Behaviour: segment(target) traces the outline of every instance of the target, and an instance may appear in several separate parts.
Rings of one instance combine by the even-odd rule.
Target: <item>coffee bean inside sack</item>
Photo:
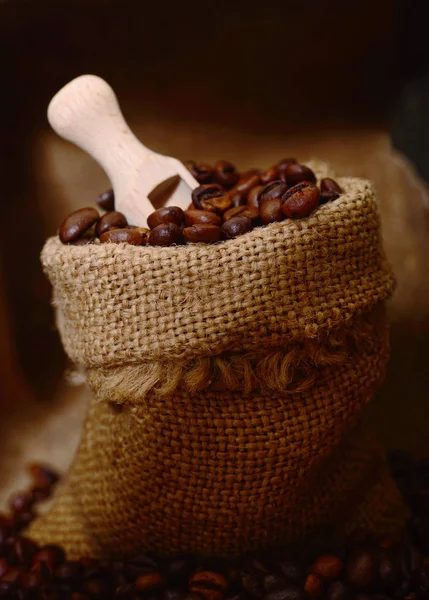
[[[154,554],[125,555],[121,560],[100,561],[86,557],[71,561],[62,548],[54,545],[39,546],[26,535],[27,526],[36,516],[39,506],[52,495],[59,477],[50,467],[33,463],[27,468],[32,482],[27,490],[15,493],[9,500],[7,513],[0,513],[0,599],[13,600],[234,600],[423,600],[429,597],[429,460],[414,461],[407,454],[394,452],[390,457],[392,472],[408,503],[411,515],[407,528],[397,537],[382,535],[376,537],[363,530],[354,531],[345,541],[324,544],[308,541],[304,553],[285,549],[257,554],[249,554],[227,558],[180,555],[161,557]]]
[[[220,243],[245,234],[257,227],[262,227],[288,219],[302,219],[308,217],[319,205],[334,201],[344,192],[335,180],[324,177],[317,186],[315,174],[309,167],[301,164],[294,158],[287,158],[266,169],[252,169],[240,172],[228,161],[220,160],[214,166],[188,161],[184,164],[200,185],[190,193],[187,211],[175,206],[166,206],[151,213],[147,218],[148,228],[137,227],[135,223],[128,223],[126,217],[120,212],[115,210],[115,200],[113,190],[107,190],[97,198],[98,207],[106,213],[101,215],[92,207],[78,209],[65,218],[59,229],[59,237],[64,244],[83,245],[94,243],[127,243],[133,245],[169,246]]]

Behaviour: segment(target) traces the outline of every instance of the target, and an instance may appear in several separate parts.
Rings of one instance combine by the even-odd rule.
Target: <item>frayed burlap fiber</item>
[[[382,252],[379,219],[371,185],[362,179],[339,178],[345,192],[338,200],[319,207],[308,219],[273,224],[221,244],[163,248],[108,244],[63,246],[56,237],[47,241],[41,259],[53,287],[60,334],[68,355],[86,374],[94,395],[73,467],[51,511],[34,523],[29,533],[41,543],[63,543],[72,559],[84,555],[103,557],[150,551],[165,554],[188,552],[229,555],[304,539],[321,532],[344,532],[361,525],[376,531],[389,531],[400,526],[406,516],[399,495],[387,472],[384,454],[359,427],[360,413],[383,378],[390,351],[384,304],[394,288],[394,278]]]

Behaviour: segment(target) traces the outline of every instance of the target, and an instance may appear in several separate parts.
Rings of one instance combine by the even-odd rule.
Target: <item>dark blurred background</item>
[[[314,147],[340,163],[343,154],[355,150],[347,165],[359,175],[372,176],[382,142],[389,139],[412,160],[422,178],[429,181],[429,48],[426,31],[426,2],[375,0],[285,0],[281,2],[142,2],[97,0],[6,2],[0,2],[0,44],[3,89],[0,98],[2,120],[0,154],[2,190],[0,228],[0,261],[3,299],[0,303],[0,375],[3,380],[2,398],[19,396],[21,388],[13,383],[14,377],[42,403],[52,400],[66,363],[53,323],[49,287],[39,266],[39,253],[46,236],[54,234],[62,208],[62,187],[55,188],[46,156],[63,157],[54,170],[60,178],[76,166],[77,189],[95,189],[102,175],[85,159],[76,164],[72,148],[57,145],[46,121],[46,107],[51,97],[69,80],[83,73],[96,73],[109,81],[119,96],[125,114],[132,125],[144,127],[151,146],[182,158],[212,159],[226,156],[245,168],[252,159],[261,163],[284,143],[285,154],[293,153],[292,140],[311,155]],[[426,269],[427,214],[421,189],[414,199],[404,198],[394,225],[412,204],[415,216],[402,231],[411,249],[400,285],[398,309],[393,315],[392,336],[393,356],[388,379],[371,415],[376,427],[387,443],[406,446],[417,452],[429,451],[425,434],[429,419],[426,397],[429,387],[427,363],[429,332],[429,302]],[[386,225],[386,244],[396,268],[402,271],[400,249]],[[88,196],[75,193],[76,207]],[[247,152],[248,139],[254,144],[255,153]]]

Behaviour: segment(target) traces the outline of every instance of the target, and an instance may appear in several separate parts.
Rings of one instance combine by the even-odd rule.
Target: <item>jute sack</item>
[[[41,257],[53,287],[60,334],[66,351],[75,364],[84,369],[94,395],[72,470],[51,511],[34,523],[29,534],[40,542],[63,544],[73,559],[83,555],[105,557],[150,550],[165,554],[184,552],[227,555],[304,539],[323,532],[345,532],[359,525],[379,532],[399,528],[406,517],[398,491],[388,475],[383,451],[360,429],[358,416],[383,378],[389,354],[388,332],[383,304],[394,288],[394,278],[381,250],[380,225],[372,187],[366,180],[339,178],[345,192],[337,201],[321,206],[308,219],[273,224],[221,244],[163,248],[108,244],[78,247],[62,245],[57,238],[49,239]]]

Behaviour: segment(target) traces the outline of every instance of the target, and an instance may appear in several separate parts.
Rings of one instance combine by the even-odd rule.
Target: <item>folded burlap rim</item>
[[[94,244],[82,247],[62,245],[57,237],[48,240],[42,252],[43,266],[53,285],[58,326],[66,352],[78,367],[84,369],[97,394],[103,398],[103,388],[116,389],[118,401],[134,387],[139,398],[154,389],[168,395],[181,383],[189,392],[198,391],[213,379],[233,390],[235,385],[248,391],[261,384],[272,389],[301,390],[310,384],[306,376],[297,379],[296,373],[306,366],[333,364],[349,354],[351,344],[361,340],[372,309],[391,295],[395,284],[391,269],[382,251],[379,217],[371,182],[356,178],[337,178],[344,191],[339,199],[321,206],[307,219],[287,220],[254,230],[241,237],[214,245],[201,244],[179,247],[138,247],[122,244]],[[312,163],[318,178],[330,174],[325,163]],[[344,332],[340,342],[336,333],[342,328]]]

